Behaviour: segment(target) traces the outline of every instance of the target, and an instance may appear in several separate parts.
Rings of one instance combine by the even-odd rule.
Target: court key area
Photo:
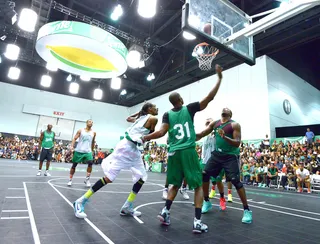
[[[209,231],[200,235],[193,235],[192,228],[194,207],[192,205],[193,192],[189,191],[190,200],[184,200],[179,192],[171,208],[171,226],[162,226],[156,216],[163,206],[162,192],[166,174],[149,173],[149,178],[136,199],[135,208],[142,212],[142,217],[121,217],[119,211],[131,188],[131,173],[124,170],[113,184],[109,184],[91,198],[86,208],[88,218],[83,220],[76,218],[71,204],[87,190],[84,183],[85,165],[80,165],[79,170],[76,174],[72,187],[67,187],[69,164],[52,163],[52,177],[36,176],[37,168],[37,162],[16,161],[1,159],[0,187],[1,197],[0,243],[17,243],[67,244],[138,243],[248,243],[318,243],[320,235],[317,227],[320,221],[320,196],[316,194],[309,195],[279,190],[261,189],[254,187],[246,187],[250,207],[253,212],[253,223],[249,225],[242,224],[241,220],[243,211],[241,202],[233,190],[233,203],[227,203],[227,211],[220,211],[218,199],[211,199],[214,209],[202,217],[204,223],[208,224]],[[92,181],[101,177],[103,173],[99,165],[94,165]]]

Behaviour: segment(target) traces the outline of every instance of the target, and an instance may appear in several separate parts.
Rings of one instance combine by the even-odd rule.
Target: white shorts
[[[121,170],[126,169],[130,169],[132,173],[132,179],[135,184],[140,178],[144,181],[148,180],[147,179],[147,174],[143,163],[142,156],[136,145],[126,139],[122,139],[117,145],[113,153],[103,160],[101,166],[106,176],[110,181],[114,181]]]

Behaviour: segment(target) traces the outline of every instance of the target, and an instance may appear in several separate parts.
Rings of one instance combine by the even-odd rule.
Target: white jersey
[[[133,141],[136,141],[142,137],[142,136],[147,135],[150,133],[150,130],[144,127],[144,126],[151,115],[150,114],[139,117],[133,124],[133,125],[126,130],[126,138]]]
[[[202,146],[202,154],[203,164],[206,164],[210,157],[211,157],[211,153],[214,151],[215,147],[215,137],[211,135],[210,135],[205,138],[205,139]]]
[[[94,131],[92,131],[92,130],[88,132],[84,129],[81,129],[81,132],[78,144],[77,145],[75,151],[81,153],[91,153],[92,151],[92,143],[94,136]]]

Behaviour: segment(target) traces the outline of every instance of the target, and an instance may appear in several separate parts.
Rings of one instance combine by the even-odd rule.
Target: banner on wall
[[[89,119],[91,119],[91,115],[89,114],[84,113],[72,112],[64,110],[52,108],[42,107],[40,107],[33,105],[24,104],[22,112],[25,113],[30,114],[41,115],[50,117],[61,118],[70,120],[81,121],[85,122]]]

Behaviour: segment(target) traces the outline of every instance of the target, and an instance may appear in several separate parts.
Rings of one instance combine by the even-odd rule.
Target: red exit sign
[[[64,116],[65,113],[63,112],[54,111],[53,114],[59,116]]]

